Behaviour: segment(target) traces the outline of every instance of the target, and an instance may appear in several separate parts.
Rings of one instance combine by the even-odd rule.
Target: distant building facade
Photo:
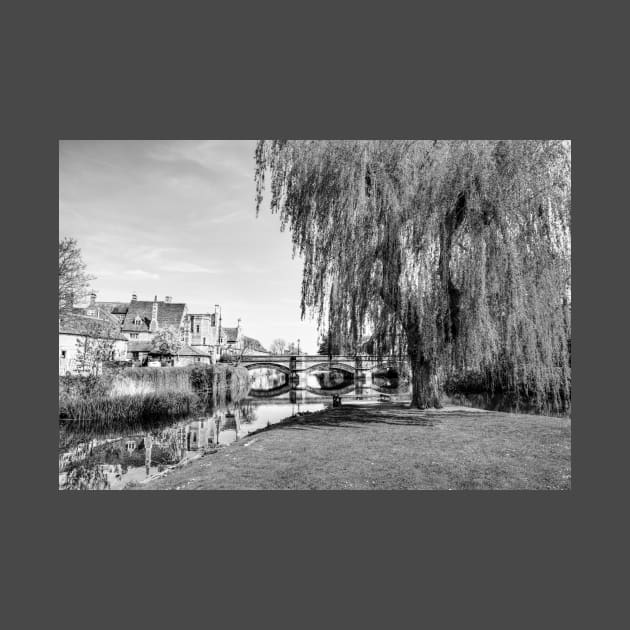
[[[99,371],[103,361],[119,361],[127,359],[128,351],[128,339],[121,333],[116,325],[104,318],[92,317],[78,313],[74,313],[59,320],[59,374],[72,374],[93,369]]]
[[[265,353],[266,351],[258,340],[244,336],[240,318],[236,327],[223,327],[220,305],[214,305],[214,312],[200,313],[190,313],[187,304],[182,302],[174,302],[169,295],[160,301],[156,295],[152,301],[140,300],[134,292],[129,302],[106,302],[96,301],[96,296],[92,293],[88,306],[81,310],[87,315],[101,319],[117,326],[122,336],[128,340],[128,359],[139,365],[143,365],[160,353],[153,351],[152,341],[159,332],[168,329],[176,333],[183,346],[173,359],[172,364],[179,365],[198,363],[215,363],[223,354],[234,355],[244,352],[248,348],[256,348],[257,352]]]

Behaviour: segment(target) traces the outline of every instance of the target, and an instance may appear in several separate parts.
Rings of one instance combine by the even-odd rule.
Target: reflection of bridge
[[[352,374],[356,382],[361,382],[367,385],[371,384],[373,371],[382,369],[393,368],[398,372],[403,362],[394,357],[378,357],[367,355],[334,355],[330,357],[323,355],[247,355],[242,357],[240,364],[250,370],[263,368],[272,369],[287,374],[291,381],[298,387],[306,387],[306,377],[311,372],[335,369]]]

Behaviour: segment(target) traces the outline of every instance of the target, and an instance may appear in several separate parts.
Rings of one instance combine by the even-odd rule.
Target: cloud
[[[216,268],[212,269],[193,263],[183,262],[177,263],[170,263],[166,265],[162,265],[160,268],[164,271],[180,273],[208,273],[210,274],[219,273],[220,269]]]
[[[214,224],[224,224],[237,222],[239,220],[244,216],[244,211],[234,211],[221,216],[214,217],[207,219],[207,223]]]
[[[155,279],[160,278],[158,274],[153,273],[140,269],[134,269],[130,270],[123,271],[124,275],[141,278],[150,278]]]

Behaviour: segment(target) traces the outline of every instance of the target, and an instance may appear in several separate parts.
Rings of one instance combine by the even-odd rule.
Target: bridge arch
[[[290,376],[291,372],[290,368],[286,365],[270,362],[257,362],[247,363],[245,362],[241,364],[249,370],[260,369],[272,369]]]

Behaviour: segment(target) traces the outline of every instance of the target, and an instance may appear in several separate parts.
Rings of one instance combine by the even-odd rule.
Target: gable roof
[[[82,336],[100,339],[107,339],[128,341],[126,337],[120,334],[116,326],[110,322],[102,319],[91,317],[76,313],[73,313],[61,319],[59,323],[59,333]]]
[[[112,314],[117,315],[122,315],[127,313],[129,306],[129,302],[105,302],[97,301],[95,305]]]
[[[127,332],[148,332],[152,314],[153,301],[144,301],[136,300],[129,303],[129,307],[124,319],[121,329]],[[169,303],[158,300],[158,312],[157,316],[158,326],[161,329],[170,327],[179,328],[186,309],[186,303]],[[133,323],[136,317],[140,318],[140,324]]]
[[[110,313],[109,309],[104,309],[97,304],[93,306],[90,305],[85,307],[72,307],[72,315],[81,315],[96,319],[102,320],[117,328],[120,326],[120,322],[116,316]]]
[[[128,345],[128,352],[150,352],[152,349],[152,341],[130,341]]]
[[[233,342],[237,341],[238,328],[234,327],[235,328],[227,327],[222,327],[222,334],[225,341],[229,342]]]

